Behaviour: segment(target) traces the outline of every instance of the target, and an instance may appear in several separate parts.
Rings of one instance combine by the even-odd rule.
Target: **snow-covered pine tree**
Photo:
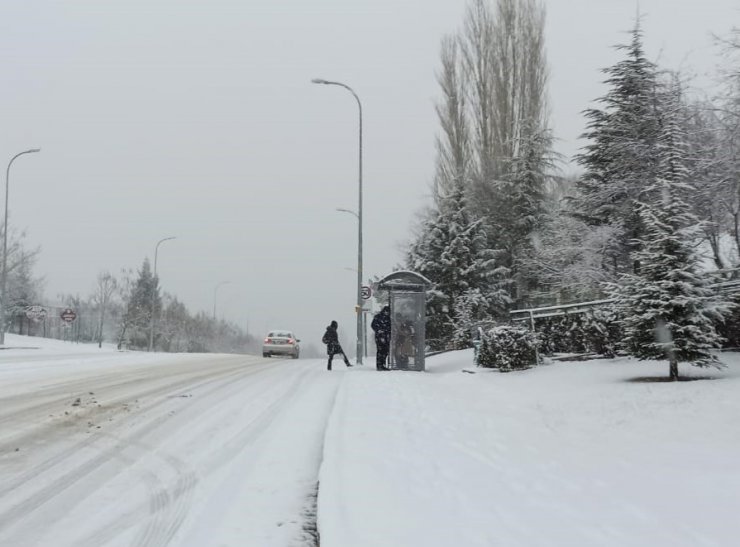
[[[149,260],[145,259],[139,272],[139,276],[133,285],[127,305],[124,323],[128,338],[133,347],[142,348],[148,346],[148,335],[152,312],[157,313],[161,308],[161,299],[158,288],[158,280],[152,273]],[[152,310],[152,303],[154,303],[154,309]]]
[[[5,315],[3,324],[9,328],[16,319],[21,323],[25,320],[25,306],[39,304],[43,291],[43,279],[36,276],[34,272],[41,248],[28,249],[26,245],[26,231],[18,232],[9,227],[8,233],[7,260],[6,301],[0,312]],[[3,226],[0,224],[0,237],[3,237]]]
[[[528,302],[527,296],[530,289],[541,286],[542,279],[539,271],[530,267],[532,257],[536,254],[535,245],[536,239],[535,235],[542,231],[546,217],[546,183],[552,179],[552,174],[555,168],[555,159],[552,149],[552,137],[548,129],[527,127],[517,148],[519,154],[511,162],[510,171],[503,180],[498,182],[499,202],[491,221],[493,233],[498,234],[491,239],[497,242],[504,252],[503,262],[512,272],[514,284],[513,291],[514,300],[521,304]]]
[[[442,265],[439,260],[447,237],[446,228],[438,222],[439,211],[432,209],[427,213],[427,217],[421,222],[416,239],[410,244],[407,254],[406,261],[408,269],[424,275],[434,283],[444,277]],[[451,310],[448,303],[449,297],[439,288],[434,286],[427,292],[426,303],[426,335],[427,343],[431,349],[436,350],[444,349],[451,335],[451,331],[449,326]]]
[[[452,325],[452,335],[451,346],[456,349],[463,349],[471,347],[473,330],[474,328],[491,319],[490,310],[490,304],[489,300],[478,287],[468,290],[464,293],[456,300],[453,312]]]
[[[633,204],[648,181],[653,180],[656,173],[656,146],[660,131],[658,105],[656,94],[657,86],[656,68],[644,55],[642,33],[638,20],[632,32],[630,44],[617,46],[618,50],[626,51],[626,58],[603,71],[607,76],[605,82],[609,87],[607,94],[596,100],[604,106],[586,110],[587,130],[583,137],[591,141],[575,159],[586,169],[578,183],[579,195],[573,201],[575,214],[592,226],[612,224],[620,234],[614,254],[619,257],[612,266],[618,272],[634,269],[629,256],[642,234],[641,220]]]
[[[640,359],[668,358],[670,379],[678,380],[678,362],[687,362],[699,366],[722,366],[710,350],[719,346],[721,340],[712,322],[721,320],[730,307],[718,299],[708,287],[705,277],[700,271],[695,245],[700,235],[699,223],[684,199],[691,188],[687,183],[685,140],[679,120],[680,110],[680,91],[675,84],[666,94],[662,131],[657,145],[659,172],[644,195],[648,199],[637,203],[637,210],[644,229],[636,256],[639,262],[639,273],[624,275],[615,291],[616,305],[625,333],[624,343],[626,351]]]
[[[440,199],[439,210],[430,215],[425,223],[420,239],[411,246],[408,258],[409,268],[425,276],[434,283],[434,288],[429,292],[427,304],[427,337],[431,346],[435,348],[445,348],[450,346],[457,323],[455,311],[458,300],[465,294],[475,290],[481,297],[476,299],[475,317],[482,320],[502,314],[510,302],[504,281],[506,270],[496,265],[497,252],[487,248],[486,234],[482,219],[476,219],[468,210],[462,181],[458,181],[453,186],[448,196]]]

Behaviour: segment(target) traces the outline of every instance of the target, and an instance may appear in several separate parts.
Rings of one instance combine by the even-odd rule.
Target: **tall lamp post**
[[[363,305],[362,292],[363,271],[362,258],[363,249],[362,244],[362,214],[363,209],[362,180],[362,175],[363,171],[362,164],[362,140],[363,136],[362,125],[362,105],[359,97],[352,88],[344,83],[315,78],[310,81],[315,84],[330,85],[342,87],[351,93],[357,101],[359,116],[359,165],[358,188],[358,207],[356,215],[358,220],[358,255],[357,278],[357,300],[356,304],[357,324],[357,341],[356,352],[358,364],[362,364],[362,357],[363,353],[362,348],[363,343],[362,310]]]
[[[213,318],[215,322],[216,319],[217,296],[217,292],[220,287],[226,284],[230,284],[230,281],[221,281],[215,286],[214,291],[213,313]]]
[[[6,174],[5,209],[3,244],[3,254],[2,271],[0,303],[0,345],[4,345],[5,341],[5,324],[6,302],[7,256],[8,220],[9,175],[10,168],[16,158],[25,154],[36,153],[40,152],[40,149],[29,149],[15,155],[10,161],[7,167]]]
[[[360,306],[360,316],[361,332],[363,352],[364,356],[367,357],[367,329],[365,312],[363,304],[359,304]],[[336,211],[342,212],[350,214],[355,217],[359,221],[359,215],[354,211],[349,209],[343,208],[336,208]],[[355,268],[343,268],[346,270],[356,272],[359,271]],[[361,280],[358,280],[358,284],[362,285],[361,284]]]
[[[175,235],[170,237],[164,238],[158,241],[155,247],[153,280],[156,282],[152,288],[150,324],[149,343],[148,351],[153,351],[153,346],[155,322],[155,310],[157,282],[157,269],[158,249],[160,244],[166,241],[176,239]]]

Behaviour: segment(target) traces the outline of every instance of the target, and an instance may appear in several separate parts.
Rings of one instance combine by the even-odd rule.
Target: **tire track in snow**
[[[77,465],[72,469],[64,473],[0,514],[0,530],[15,526],[19,521],[32,520],[21,529],[29,529],[33,523],[32,515],[34,510],[53,502],[70,488],[86,478],[92,478],[95,473],[108,462],[121,459],[121,455],[136,445],[134,438],[144,436],[156,430],[171,417],[167,413],[154,418],[140,426],[130,434],[128,439],[120,439],[111,447]],[[243,365],[236,365],[219,372],[218,376],[199,381],[206,375],[202,374],[182,380],[167,386],[162,386],[146,391],[147,396],[164,395],[183,388],[198,389],[216,383],[214,387],[202,393],[204,397],[217,392],[224,387],[233,386],[235,378],[255,375],[271,367],[267,364],[257,369],[244,369]],[[74,449],[51,457],[35,468],[0,488],[0,495],[7,495],[34,478],[58,465],[74,459],[83,448],[93,448],[106,435],[96,435],[75,445]],[[129,420],[151,411],[170,400],[163,397],[143,407],[134,416],[130,416]],[[192,489],[192,474],[190,479],[180,483],[179,496]],[[138,459],[150,453],[143,449],[139,449]],[[69,500],[58,500],[68,509],[70,504]],[[83,498],[73,500],[72,505],[78,505]],[[16,533],[13,537],[19,540],[25,536]],[[123,421],[116,426],[121,429],[127,422]],[[20,544],[12,540],[9,544]],[[141,392],[133,395],[141,396]],[[159,488],[164,491],[166,496],[166,489]],[[48,526],[48,520],[43,522]]]
[[[68,418],[72,421],[79,421],[88,417],[105,418],[109,417],[109,412],[114,414],[122,412],[122,405],[129,401],[161,396],[149,403],[140,403],[136,410],[136,414],[142,414],[151,411],[168,402],[166,396],[186,388],[192,390],[201,388],[214,382],[221,382],[243,374],[243,366],[235,366],[219,372],[218,376],[214,377],[212,372],[199,374],[164,386],[158,386],[147,390],[121,395],[114,397],[102,407],[101,413],[96,414],[97,408],[93,407],[90,412],[84,411]],[[66,451],[50,457],[36,465],[26,473],[0,485],[0,498],[44,472],[67,460],[69,452],[77,452],[96,444],[100,439],[100,435],[94,435],[69,447]],[[48,422],[22,436],[15,437],[11,443],[5,442],[0,443],[0,452],[11,451],[13,446],[21,446],[30,438],[45,437],[48,432],[58,429],[60,424],[56,422]],[[160,418],[166,420],[167,414]],[[126,416],[132,420],[135,416]]]
[[[187,516],[190,503],[182,501],[185,495],[192,496],[194,483],[187,485],[178,482],[170,491],[151,491],[149,500],[143,500],[123,522],[118,517],[109,523],[104,524],[77,543],[81,546],[96,547],[115,537],[125,530],[141,524],[142,520],[149,517],[145,525],[137,534],[131,545],[151,547],[168,545]],[[293,379],[286,390],[283,384],[274,388],[283,392],[275,398],[247,423],[229,443],[220,446],[213,456],[201,463],[199,467],[207,470],[199,476],[203,478],[212,474],[238,456],[246,446],[256,445],[259,438],[280,414],[281,409],[287,407],[286,402],[295,395],[304,381],[307,371],[303,371]],[[232,387],[238,396],[243,393],[243,387],[235,382]],[[219,399],[223,401],[223,393],[219,393]],[[276,370],[273,364],[269,369]],[[251,471],[245,467],[245,473]]]
[[[165,381],[166,385],[152,388],[148,391],[140,392],[141,396],[153,395],[162,389],[166,390],[174,387],[172,380],[178,377],[183,377],[182,385],[186,385],[194,379],[193,374],[201,371],[191,368],[163,370],[158,367],[154,369],[138,370],[134,372],[118,374],[115,370],[103,375],[97,375],[84,380],[77,380],[59,383],[45,389],[4,398],[0,400],[0,406],[3,410],[0,416],[0,426],[21,420],[30,421],[47,418],[52,412],[67,409],[76,396],[84,396],[91,392],[98,393],[113,389],[119,390],[125,388]],[[31,403],[7,410],[14,399]],[[198,377],[210,377],[214,373],[209,371],[198,375]],[[243,364],[228,365],[234,370],[239,370]],[[17,437],[12,437],[13,442],[18,442]],[[38,398],[43,398],[43,402],[38,402]],[[4,439],[5,444],[12,439]],[[3,448],[0,443],[0,453]]]

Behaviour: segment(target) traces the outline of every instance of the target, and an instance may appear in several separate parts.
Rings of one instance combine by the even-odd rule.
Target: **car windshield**
[[[268,335],[269,338],[292,338],[292,334],[290,332],[280,331],[273,331],[275,332],[270,332]]]

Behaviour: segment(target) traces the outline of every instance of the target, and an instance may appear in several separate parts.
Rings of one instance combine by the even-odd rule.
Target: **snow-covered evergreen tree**
[[[549,130],[532,128],[526,132],[517,148],[519,155],[512,160],[510,171],[497,185],[500,194],[498,206],[491,219],[493,238],[504,251],[502,263],[511,270],[513,279],[512,296],[520,305],[530,304],[528,297],[529,290],[542,287],[542,278],[538,270],[530,268],[531,259],[536,252],[536,235],[542,232],[546,219],[546,183],[551,180],[554,169],[555,158],[552,152],[552,140]]]
[[[616,304],[625,332],[625,348],[631,354],[641,359],[669,359],[671,379],[678,379],[678,362],[688,362],[698,366],[719,365],[718,359],[709,350],[719,346],[721,340],[712,322],[721,320],[729,307],[719,301],[708,287],[705,277],[699,270],[695,244],[700,236],[700,226],[685,200],[686,194],[692,190],[687,180],[685,141],[680,122],[680,94],[676,85],[668,93],[660,138],[657,144],[659,172],[645,194],[647,200],[637,203],[637,212],[644,228],[636,255],[639,265],[638,273],[624,275],[615,292]]]
[[[578,183],[579,195],[574,201],[576,215],[592,226],[611,224],[619,231],[618,247],[614,251],[619,258],[615,264],[617,271],[628,271],[633,268],[629,254],[635,250],[635,244],[642,236],[641,216],[636,213],[634,204],[646,186],[654,179],[657,167],[656,158],[657,141],[660,131],[656,68],[645,56],[639,20],[632,31],[630,44],[617,46],[618,50],[626,51],[626,58],[604,71],[607,76],[605,82],[609,87],[607,94],[596,100],[604,107],[586,109],[587,129],[584,135],[590,142],[576,159],[585,169],[585,173]]]
[[[39,248],[31,249],[27,248],[26,240],[27,234],[23,231],[18,232],[9,227],[8,235],[7,258],[6,300],[3,304],[3,308],[0,312],[4,314],[5,325],[9,327],[16,318],[22,323],[25,319],[25,308],[30,305],[42,304],[41,299],[43,288],[43,278],[37,277],[34,272],[40,252]],[[0,224],[0,237],[3,237],[3,226]]]
[[[490,301],[482,291],[476,287],[468,290],[464,293],[456,300],[452,320],[452,335],[451,346],[456,349],[462,349],[471,347],[473,330],[477,326],[491,320],[490,307]]]
[[[158,313],[161,308],[161,299],[158,288],[158,279],[153,275],[148,258],[145,259],[138,277],[132,287],[127,304],[126,313],[124,319],[124,331],[133,347],[143,348],[148,346],[148,336],[152,312]]]
[[[443,250],[446,237],[446,229],[439,224],[439,211],[432,209],[427,213],[427,217],[421,222],[416,239],[410,244],[406,260],[408,269],[425,276],[436,285],[436,280],[444,278],[444,270],[439,258]],[[448,304],[448,298],[440,288],[434,286],[427,291],[426,302],[426,333],[427,343],[433,350],[444,349],[450,336],[449,319],[451,311]]]
[[[476,219],[468,210],[462,181],[457,181],[448,196],[440,199],[439,210],[434,212],[425,222],[420,239],[412,245],[408,257],[408,268],[425,276],[435,284],[428,294],[427,309],[427,338],[431,347],[438,348],[447,347],[451,344],[457,323],[455,311],[458,300],[465,294],[479,294],[475,312],[476,318],[482,319],[502,314],[510,300],[502,281],[506,273],[504,269],[496,265],[497,252],[487,248],[487,239],[482,219]]]

